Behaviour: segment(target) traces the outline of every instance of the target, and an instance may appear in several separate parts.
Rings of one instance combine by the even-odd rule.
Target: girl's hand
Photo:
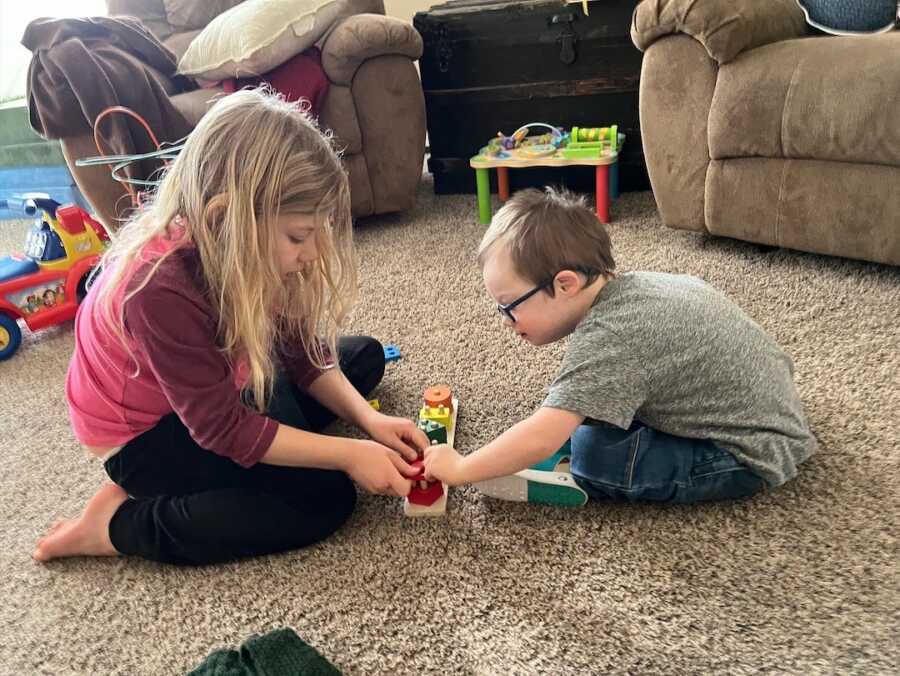
[[[455,486],[466,483],[463,472],[464,457],[459,454],[454,448],[446,444],[439,444],[426,449],[424,453],[424,461],[425,479],[430,480],[439,480],[451,486]]]
[[[381,444],[366,440],[356,440],[348,455],[346,465],[344,469],[351,478],[369,493],[399,496],[407,496],[411,487],[411,482],[407,477],[416,475],[419,471],[406,463],[400,455],[393,450]]]
[[[375,415],[371,417],[366,426],[366,431],[376,441],[396,451],[412,462],[418,458],[420,449],[429,448],[429,439],[412,421],[404,418],[389,416],[373,411]]]

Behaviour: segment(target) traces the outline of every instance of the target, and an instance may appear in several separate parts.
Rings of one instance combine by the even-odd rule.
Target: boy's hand
[[[438,444],[425,449],[424,455],[425,479],[430,480],[439,480],[451,486],[456,486],[465,482],[463,475],[463,463],[464,459],[454,448],[447,444]]]
[[[411,482],[407,477],[415,476],[420,471],[407,464],[397,452],[377,442],[364,440],[354,440],[354,444],[350,452],[344,469],[350,477],[365,490],[371,493],[400,496],[407,496],[411,487]]]
[[[429,447],[429,438],[412,421],[404,418],[389,416],[373,411],[374,414],[367,423],[366,430],[373,439],[388,447],[393,449],[410,461],[416,460],[419,456],[419,450]]]

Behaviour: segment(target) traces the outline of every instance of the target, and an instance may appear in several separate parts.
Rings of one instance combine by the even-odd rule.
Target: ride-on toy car
[[[103,225],[78,206],[72,205],[63,206],[48,197],[31,195],[21,199],[0,201],[0,205],[13,209],[21,208],[26,215],[35,216],[35,221],[26,238],[24,254],[15,254],[0,258],[0,361],[10,358],[17,350],[21,341],[20,319],[33,331],[72,319],[87,291],[91,271],[96,267],[109,239]]]

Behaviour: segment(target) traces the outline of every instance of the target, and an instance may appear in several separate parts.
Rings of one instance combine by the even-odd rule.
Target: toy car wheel
[[[16,352],[20,345],[21,341],[21,332],[18,326],[16,319],[5,314],[0,313],[0,361],[10,358]]]
[[[86,296],[96,277],[94,273],[97,268],[92,268],[86,272],[79,281],[76,291],[76,298],[78,305],[82,302]]]

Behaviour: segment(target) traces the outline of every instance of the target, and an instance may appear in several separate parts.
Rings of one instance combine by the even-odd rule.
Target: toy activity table
[[[599,149],[575,151],[570,147],[556,147],[552,145],[523,145],[502,151],[491,153],[488,146],[471,158],[469,164],[476,171],[477,199],[480,223],[488,224],[491,218],[489,171],[494,168],[497,172],[499,197],[503,202],[509,198],[509,169],[548,166],[595,166],[595,191],[597,216],[604,224],[609,222],[609,199],[618,197],[618,152],[625,139],[623,134],[616,134],[617,143],[604,145]]]

